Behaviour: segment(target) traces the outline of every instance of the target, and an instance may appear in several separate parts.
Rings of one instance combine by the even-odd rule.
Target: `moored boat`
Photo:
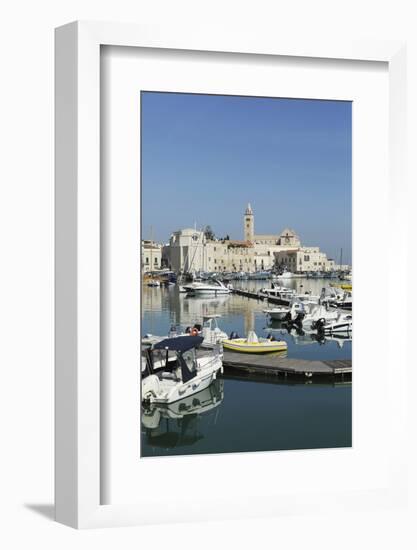
[[[247,338],[236,338],[223,340],[223,347],[228,350],[242,353],[261,354],[283,351],[287,351],[287,343],[282,340],[278,340],[263,338],[258,338],[256,334],[252,331],[250,331]]]
[[[275,320],[280,321],[284,320],[290,311],[290,307],[280,306],[276,306],[278,307],[270,308],[262,311],[272,320]]]
[[[216,279],[212,279],[212,280],[206,283],[201,282],[192,283],[187,285],[183,285],[183,287],[187,293],[194,294],[209,294],[213,295],[228,294],[232,291],[220,281]]]
[[[162,340],[154,344],[150,349],[146,350],[145,365],[142,366],[142,400],[151,403],[169,404],[204,390],[217,378],[217,374],[223,370],[221,355],[217,349],[202,357],[197,357],[196,350],[203,342],[203,336],[181,336]]]
[[[316,327],[319,332],[328,333],[350,333],[352,330],[352,314],[348,313],[340,312],[336,319],[323,322],[319,320],[316,324]]]

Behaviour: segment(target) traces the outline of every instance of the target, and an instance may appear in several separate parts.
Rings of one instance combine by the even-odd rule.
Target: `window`
[[[309,255],[304,255],[304,261],[308,262],[309,260],[310,262],[310,258]]]
[[[145,263],[148,264],[149,264],[149,257],[146,257],[145,260],[146,260]]]

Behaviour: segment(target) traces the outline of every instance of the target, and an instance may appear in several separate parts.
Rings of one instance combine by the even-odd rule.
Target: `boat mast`
[[[197,252],[198,244],[198,242],[197,241],[195,248],[194,246],[194,251],[189,268],[190,273],[191,271],[191,267],[194,261],[195,256]],[[203,227],[201,231],[201,243],[203,246],[204,232],[206,229],[206,227]],[[197,231],[196,228],[195,231]],[[196,227],[196,222],[195,225]]]
[[[150,253],[150,271],[152,271],[152,257],[153,247],[152,243],[153,237],[153,229],[151,225],[150,227],[150,242],[151,246]]]

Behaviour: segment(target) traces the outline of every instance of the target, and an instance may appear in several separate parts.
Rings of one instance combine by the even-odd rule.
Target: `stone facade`
[[[244,240],[207,240],[203,232],[195,229],[184,229],[173,233],[168,244],[163,250],[164,263],[177,272],[197,271],[218,272],[252,272],[271,269],[275,266],[285,266],[292,271],[313,271],[333,269],[334,262],[327,259],[326,254],[322,253],[317,247],[302,247],[299,237],[294,230],[287,228],[277,235],[269,235],[255,234],[254,213],[249,203],[243,215],[243,234]]]
[[[326,253],[320,252],[319,247],[301,247],[295,250],[279,251],[274,253],[277,267],[285,267],[290,271],[294,272],[331,271],[335,269],[335,264],[334,260],[327,259]]]
[[[160,269],[162,261],[162,247],[160,244],[150,241],[144,240],[146,241],[142,241],[141,252],[141,257],[142,271],[146,273],[147,272]]]

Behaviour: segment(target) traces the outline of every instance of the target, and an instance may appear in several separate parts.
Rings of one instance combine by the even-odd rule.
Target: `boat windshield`
[[[177,355],[180,361],[181,367],[182,379],[184,383],[195,377],[197,373],[197,366],[195,350],[191,349]]]

